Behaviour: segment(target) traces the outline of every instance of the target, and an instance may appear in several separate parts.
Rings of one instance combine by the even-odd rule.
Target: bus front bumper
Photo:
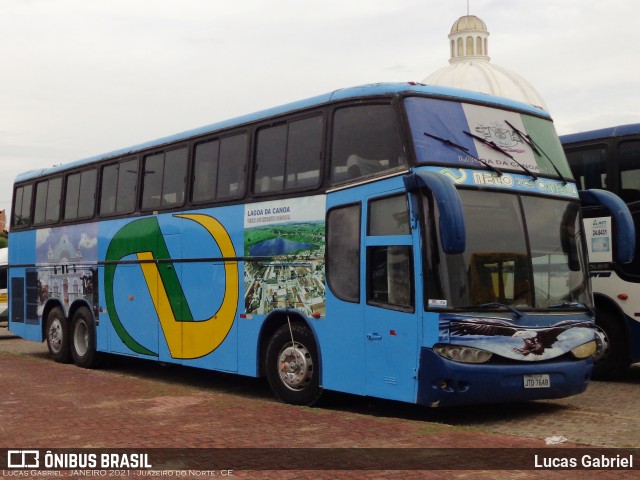
[[[435,407],[487,403],[513,402],[566,397],[584,392],[589,384],[593,363],[593,359],[537,362],[505,364],[468,364],[450,361],[438,355],[428,348],[421,349],[417,403],[423,405]],[[548,387],[525,388],[525,379],[538,378],[539,375],[548,376]]]

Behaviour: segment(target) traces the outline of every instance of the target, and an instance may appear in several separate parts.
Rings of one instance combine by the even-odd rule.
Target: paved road
[[[640,366],[632,368],[625,378],[616,383],[594,382],[586,393],[569,399],[509,405],[430,409],[387,401],[337,394],[328,395],[321,408],[304,408],[285,405],[275,400],[264,381],[181,367],[163,367],[152,362],[118,359],[104,370],[86,370],[49,361],[45,345],[14,338],[4,327],[0,330],[0,448],[239,448],[254,447],[282,449],[283,456],[290,447],[319,448],[435,448],[545,448],[545,438],[566,437],[565,446],[640,447]],[[396,478],[592,478],[583,471],[507,472],[409,471]],[[301,472],[297,471],[269,472],[235,471],[236,478],[395,478],[398,472]],[[640,478],[640,471],[607,472],[607,478]]]

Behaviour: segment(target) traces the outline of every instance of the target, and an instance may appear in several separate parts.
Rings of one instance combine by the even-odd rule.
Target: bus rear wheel
[[[597,379],[610,379],[615,378],[623,373],[628,367],[630,363],[626,354],[627,348],[623,330],[615,315],[605,310],[597,310],[596,317],[596,331],[598,348],[594,362],[594,366],[592,374],[592,378]]]
[[[46,341],[50,356],[55,361],[61,363],[69,363],[71,359],[71,355],[69,345],[69,328],[68,321],[64,314],[63,310],[59,307],[55,307],[48,312],[45,329],[46,335]]]
[[[297,405],[311,406],[317,403],[322,392],[319,382],[319,364],[317,348],[313,334],[307,327],[299,324],[292,324],[290,331],[289,324],[284,324],[274,333],[269,342],[266,352],[266,372],[268,381],[272,390],[278,398],[287,403]]]
[[[71,355],[75,364],[83,368],[94,368],[100,365],[101,356],[96,347],[96,340],[95,323],[92,315],[89,309],[85,307],[80,307],[73,316],[71,326]]]

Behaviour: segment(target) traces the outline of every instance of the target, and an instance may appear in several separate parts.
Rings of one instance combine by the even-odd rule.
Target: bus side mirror
[[[425,189],[431,192],[438,207],[440,239],[443,251],[448,254],[455,254],[464,253],[466,246],[466,231],[461,200],[454,183],[450,178],[435,172],[417,172],[403,177],[407,192],[414,192],[420,189]]]
[[[614,261],[620,263],[630,263],[634,257],[636,238],[635,228],[631,214],[625,202],[616,195],[608,191],[597,189],[579,190],[579,196],[583,206],[591,205],[594,206],[604,206],[611,212],[615,233],[616,251],[615,249]]]

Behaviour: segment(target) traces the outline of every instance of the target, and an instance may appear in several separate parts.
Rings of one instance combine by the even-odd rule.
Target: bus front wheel
[[[592,378],[597,379],[609,379],[614,378],[623,373],[630,364],[626,352],[627,350],[624,333],[621,325],[615,315],[605,310],[597,310],[596,317],[596,335],[599,337],[597,341],[598,346],[592,374]]]
[[[69,343],[69,325],[64,313],[60,307],[54,307],[47,316],[46,327],[45,326],[47,347],[51,358],[57,362],[62,363],[68,363],[71,358]]]
[[[297,405],[311,406],[317,403],[322,392],[319,382],[319,364],[317,348],[312,332],[305,326],[298,324],[292,324],[290,329],[287,323],[275,331],[269,342],[266,352],[266,370],[267,378],[271,388],[278,398],[287,403]]]
[[[101,358],[100,354],[96,349],[96,340],[95,323],[92,315],[89,309],[85,307],[80,307],[73,316],[71,326],[72,337],[71,340],[71,353],[74,363],[83,368],[94,368],[99,365]]]

